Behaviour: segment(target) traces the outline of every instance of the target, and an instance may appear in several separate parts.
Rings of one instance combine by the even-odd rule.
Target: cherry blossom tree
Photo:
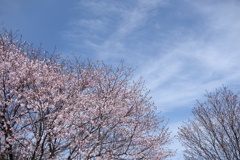
[[[165,122],[156,111],[155,106],[148,95],[148,91],[145,87],[142,80],[136,81],[132,81],[132,70],[121,63],[116,67],[109,66],[100,61],[96,62],[86,61],[81,62],[77,59],[74,61],[61,61],[55,56],[49,56],[40,49],[34,49],[28,44],[14,37],[15,35],[6,31],[2,31],[0,35],[0,149],[0,159],[14,160],[17,159],[165,159],[173,155],[172,151],[165,146],[171,141],[169,132]]]
[[[192,160],[240,160],[240,106],[239,93],[236,94],[229,90],[225,87],[221,87],[223,88],[218,89],[213,93],[206,93],[206,101],[202,103],[198,102],[192,112],[194,117],[182,126],[179,131],[179,137],[182,143],[185,147],[185,159]]]

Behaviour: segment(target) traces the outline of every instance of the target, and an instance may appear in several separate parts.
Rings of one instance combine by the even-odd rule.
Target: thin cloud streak
[[[222,4],[217,8],[215,6],[208,6],[207,13],[203,12],[204,16],[208,16],[207,21],[208,25],[208,30],[206,30],[202,33],[196,33],[194,35],[184,39],[190,39],[184,42],[180,42],[173,48],[169,47],[168,50],[167,56],[163,56],[155,57],[155,63],[148,64],[143,67],[143,70],[140,74],[144,75],[149,87],[153,90],[153,95],[160,95],[156,99],[160,105],[160,110],[172,111],[174,108],[179,107],[187,106],[197,97],[202,95],[204,90],[212,90],[224,84],[226,85],[230,85],[240,79],[239,68],[240,70],[239,61],[240,55],[239,51],[240,47],[235,44],[240,42],[240,36],[232,36],[235,35],[240,35],[240,30],[235,26],[239,26],[240,22],[235,20],[235,14],[231,14],[237,12],[234,6],[235,10],[230,10],[233,4],[227,5],[229,8]],[[228,19],[227,24],[234,24],[229,26],[223,24],[225,19]],[[217,34],[221,31],[226,31],[222,33],[224,36]],[[172,107],[169,107],[169,101],[171,105],[171,101],[176,101],[172,103]],[[207,42],[206,39],[210,34],[211,36]],[[162,90],[158,88],[166,88],[166,90]],[[160,66],[170,66],[163,68]],[[151,64],[159,64],[160,65],[153,65]],[[179,101],[184,102],[179,104]],[[240,14],[239,10],[237,14]],[[165,109],[164,106],[168,106]],[[232,19],[232,21],[228,20]]]
[[[144,25],[149,16],[149,11],[153,10],[153,9],[158,7],[161,5],[163,5],[162,0],[147,0],[149,1],[140,0],[136,8],[133,9],[133,11],[129,11],[124,13],[123,18],[124,16],[124,19],[122,23],[119,28],[119,29],[116,33],[115,38],[118,37],[123,37],[127,36],[127,34],[135,29]]]
[[[125,41],[137,28],[141,28],[145,24],[147,19],[149,15],[149,11],[162,5],[162,0],[150,0],[148,1],[137,1],[138,3],[132,7],[128,7],[124,5],[117,3],[108,3],[108,1],[104,1],[100,2],[96,1],[85,1],[79,4],[80,8],[76,8],[81,10],[82,5],[89,8],[86,10],[90,11],[95,15],[99,14],[104,16],[106,18],[84,19],[74,20],[68,25],[72,26],[71,30],[64,32],[63,36],[69,39],[78,46],[81,39],[85,39],[82,45],[91,45],[93,52],[97,52],[96,56],[101,59],[107,60],[120,58],[121,59],[127,59],[131,51],[127,51]],[[85,29],[83,33],[81,30],[83,26],[88,26],[85,24],[90,24],[87,33]],[[101,28],[105,28],[109,33],[103,34],[105,30],[101,30]],[[106,16],[107,15],[115,15],[116,17]],[[93,24],[96,23],[96,25]]]
[[[79,46],[79,38],[83,41],[83,46],[91,48],[91,51],[96,59],[102,59],[106,61],[114,63],[121,59],[125,59],[126,63],[136,65],[138,68],[136,77],[143,76],[146,81],[147,87],[152,90],[152,94],[161,110],[171,112],[176,108],[188,106],[190,101],[191,103],[206,90],[211,90],[223,84],[233,83],[240,78],[238,72],[239,68],[238,61],[240,57],[238,44],[240,32],[238,29],[240,22],[236,21],[236,16],[239,12],[234,1],[231,3],[225,2],[218,5],[200,2],[194,2],[186,0],[182,2],[192,7],[191,10],[195,12],[199,17],[199,21],[203,21],[203,29],[197,30],[183,31],[190,29],[178,30],[170,30],[165,35],[160,23],[158,27],[161,37],[158,37],[146,43],[140,41],[140,45],[130,49],[126,41],[130,38],[132,43],[137,42],[139,37],[135,35],[144,27],[153,14],[158,14],[152,10],[159,9],[167,5],[171,5],[170,0],[168,3],[160,0],[155,0],[147,1],[141,0],[136,4],[129,7],[120,2],[110,3],[107,1],[85,1],[79,5],[84,4],[84,7],[88,7],[88,11],[94,13],[93,18],[78,19],[73,20],[73,28],[66,37],[73,40]],[[117,21],[110,16],[105,16],[113,14],[119,17]],[[87,31],[81,32],[82,27],[88,27]],[[105,18],[94,18],[97,15],[101,15]],[[184,23],[181,28],[187,27]]]

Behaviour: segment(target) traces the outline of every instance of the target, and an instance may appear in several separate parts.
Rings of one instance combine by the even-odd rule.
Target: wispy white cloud
[[[118,35],[116,36],[126,36],[126,34],[143,25],[147,22],[146,21],[150,15],[149,12],[155,8],[159,7],[159,5],[163,5],[164,4],[162,0],[147,0],[149,1],[144,0],[140,0],[136,6],[132,10],[124,12],[123,18],[124,16],[124,18],[116,34]]]
[[[173,41],[173,48],[170,43],[165,49],[166,54],[154,57],[154,62],[148,63],[142,67],[142,71],[140,74],[144,74],[148,85],[152,90],[154,96],[160,107],[160,110],[168,111],[172,111],[177,107],[187,106],[192,107],[191,103],[203,94],[205,90],[211,90],[222,85],[222,84],[229,85],[239,80],[240,76],[239,71],[240,67],[239,62],[240,54],[239,50],[240,34],[239,27],[240,22],[235,19],[240,14],[239,3],[235,1],[231,3],[226,2],[223,4],[218,5],[212,4],[211,5],[198,3],[193,5],[193,9],[196,9],[203,18],[204,16],[204,26],[208,26],[203,31],[190,34],[191,35],[181,35],[184,41]]]
[[[151,0],[147,1],[139,0],[141,1],[132,2],[132,4],[116,2],[117,1],[101,1],[101,2],[92,0],[94,1],[81,1],[76,9],[83,13],[86,9],[87,10],[84,15],[90,13],[90,19],[87,15],[86,17],[82,16],[76,19],[73,19],[71,23],[70,22],[71,29],[65,32],[64,36],[77,45],[84,39],[83,45],[90,45],[96,54],[94,55],[99,58],[107,60],[110,59],[126,59],[131,52],[127,49],[125,40],[132,36],[132,32],[136,32],[136,29],[143,27],[147,20],[150,15],[149,12],[150,11],[162,4],[162,0]],[[88,26],[88,30],[82,30],[83,26]],[[82,11],[84,7],[84,11]]]
[[[76,8],[76,13],[83,15],[71,20],[69,31],[65,32],[65,36],[76,45],[76,49],[80,46],[90,49],[96,59],[102,59],[106,61],[118,61],[121,59],[125,59],[127,63],[138,67],[137,76],[144,76],[148,88],[152,90],[152,94],[161,110],[168,112],[172,111],[176,108],[187,106],[203,94],[204,90],[211,90],[223,84],[235,83],[240,77],[238,71],[240,68],[238,62],[240,56],[239,52],[240,32],[239,30],[240,22],[237,20],[239,16],[239,2],[234,0],[217,3],[212,3],[208,1],[194,1],[184,0],[175,4],[173,1],[151,0],[147,0],[131,1],[128,3],[117,1],[92,1],[81,1]],[[151,31],[144,35],[144,31],[148,26],[155,27],[155,31],[151,33]],[[168,7],[172,9],[166,13],[159,13]],[[183,13],[187,11],[195,16],[194,18]],[[170,19],[182,22],[180,23],[173,23]],[[154,20],[161,19],[156,23],[152,22],[152,16]],[[165,23],[169,23],[166,28]],[[165,18],[167,13],[168,19]],[[182,4],[178,6],[174,5]],[[146,40],[147,38],[151,41]]]

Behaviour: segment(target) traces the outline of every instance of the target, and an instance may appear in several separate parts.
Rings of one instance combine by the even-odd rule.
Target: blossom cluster
[[[155,107],[148,95],[148,92],[141,80],[135,82],[131,80],[131,69],[125,67],[122,64],[115,68],[107,65],[101,62],[95,62],[85,61],[84,63],[76,62],[63,62],[57,61],[54,57],[50,58],[40,58],[41,51],[32,49],[26,49],[26,44],[21,42],[13,41],[11,36],[5,36],[1,33],[0,40],[0,159],[136,159],[140,158],[149,159],[164,159],[171,156],[172,152],[164,147],[169,141],[169,132],[163,121],[155,111]]]

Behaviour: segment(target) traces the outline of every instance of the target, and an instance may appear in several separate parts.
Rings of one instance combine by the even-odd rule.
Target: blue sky
[[[69,1],[53,0],[0,0],[0,23],[4,23],[2,26],[8,29],[17,30],[23,35],[23,39],[36,45],[42,42],[46,50],[53,51],[55,46],[57,47],[57,52],[62,52],[64,56],[71,56],[70,52],[85,58],[89,57],[94,60],[104,60],[105,63],[114,65],[119,63],[123,59],[127,65],[136,68],[135,73],[135,78],[143,76],[147,86],[151,91],[151,95],[157,106],[159,111],[169,120],[169,126],[175,135],[178,127],[190,117],[190,113],[197,99],[202,100],[205,90],[211,91],[224,85],[235,91],[239,90],[240,84],[240,10],[240,0],[234,0],[117,0],[73,0]],[[170,146],[178,151],[177,156],[172,159],[183,159],[181,152],[182,146],[176,141]]]

